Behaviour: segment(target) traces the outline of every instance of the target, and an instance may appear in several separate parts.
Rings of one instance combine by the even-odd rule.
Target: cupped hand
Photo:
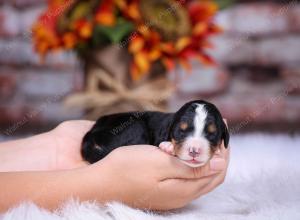
[[[119,148],[110,153],[107,157],[91,166],[94,170],[94,174],[95,178],[107,183],[106,191],[99,192],[98,196],[102,198],[107,198],[108,201],[114,200],[123,202],[131,206],[143,209],[168,210],[183,207],[191,201],[212,190],[223,182],[226,174],[229,158],[229,151],[222,146],[220,151],[212,159],[209,163],[202,167],[196,168],[192,168],[180,162],[180,160],[161,151],[157,147],[145,145],[131,146]],[[92,191],[97,193],[97,183]]]
[[[131,206],[144,209],[167,210],[183,207],[191,201],[209,192],[214,189],[223,182],[225,178],[229,160],[229,150],[225,148],[223,143],[220,149],[214,156],[209,163],[202,167],[196,168],[192,168],[182,163],[176,158],[163,152],[157,147],[145,145],[131,146],[122,147],[115,150],[102,160],[90,166],[82,158],[80,152],[82,139],[86,132],[93,126],[94,122],[90,121],[69,121],[61,124],[56,128],[48,133],[49,137],[55,142],[57,159],[57,169],[69,169],[81,167],[85,169],[93,170],[93,179],[91,183],[95,188],[91,187],[91,193],[95,199],[110,201],[120,201]],[[99,183],[106,183],[103,189],[99,190]]]

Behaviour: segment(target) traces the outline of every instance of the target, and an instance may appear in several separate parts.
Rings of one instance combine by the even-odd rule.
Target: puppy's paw
[[[175,154],[174,145],[170,142],[161,142],[159,146],[160,149],[165,152],[169,154],[174,156]]]

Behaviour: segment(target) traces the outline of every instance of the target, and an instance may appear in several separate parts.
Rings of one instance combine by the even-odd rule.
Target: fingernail
[[[228,123],[227,119],[223,118],[224,121],[227,126],[228,124]]]
[[[221,158],[213,158],[210,162],[210,169],[213,171],[222,171],[224,169],[225,165],[225,160]]]

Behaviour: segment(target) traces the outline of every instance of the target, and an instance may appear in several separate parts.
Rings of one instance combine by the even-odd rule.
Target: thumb
[[[215,172],[221,171],[225,168],[223,167],[226,167],[226,163],[225,159],[216,157],[214,158],[212,158],[209,163],[210,163],[210,170],[213,171],[217,171]]]

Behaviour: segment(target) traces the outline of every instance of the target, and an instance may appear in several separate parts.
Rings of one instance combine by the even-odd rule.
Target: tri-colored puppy
[[[82,147],[82,155],[84,159],[91,163],[99,161],[115,149],[119,147],[131,145],[139,145],[144,144],[158,146],[163,150],[177,157],[186,164],[192,167],[198,167],[203,165],[208,162],[216,150],[220,147],[222,140],[224,140],[224,144],[227,149],[229,141],[229,132],[218,109],[212,104],[202,100],[197,100],[187,103],[174,113],[167,113],[146,111],[144,112],[132,112],[115,114],[104,116],[98,119],[96,123],[90,131],[84,136]]]

